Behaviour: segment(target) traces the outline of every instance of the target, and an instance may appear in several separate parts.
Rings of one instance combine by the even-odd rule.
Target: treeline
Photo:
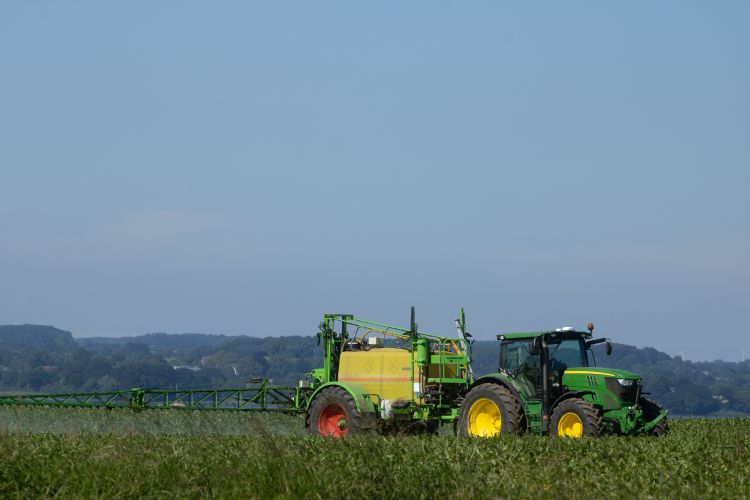
[[[153,388],[176,388],[240,387],[253,378],[268,378],[278,385],[295,385],[299,379],[322,362],[322,350],[316,344],[316,337],[293,337],[263,338],[194,334],[169,335],[160,333],[131,337],[74,339],[71,333],[47,326],[27,325],[0,326],[0,391],[56,392],[71,391],[106,391],[136,387]]]
[[[253,378],[269,378],[277,385],[295,385],[308,372],[322,364],[322,352],[314,336],[269,337],[265,338],[194,334],[171,335],[158,333],[126,338],[98,338],[74,339],[71,333],[51,327],[32,325],[0,326],[0,392],[27,392],[107,391],[134,387],[177,388],[241,387]],[[742,413],[750,415],[750,360],[742,363],[716,362],[686,362],[651,348],[639,348],[616,344],[612,356],[608,357],[600,350],[596,352],[598,365],[635,371],[643,376],[645,390],[675,414],[698,415]],[[497,371],[498,343],[493,341],[477,341],[474,345],[474,372],[479,374]]]

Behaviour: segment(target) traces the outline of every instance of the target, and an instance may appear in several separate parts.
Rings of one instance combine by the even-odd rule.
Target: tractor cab
[[[497,338],[501,341],[499,370],[516,381],[519,390],[527,400],[543,400],[546,386],[549,397],[558,398],[564,390],[563,379],[566,370],[570,368],[585,368],[590,366],[589,348],[596,343],[606,342],[610,345],[606,339],[589,340],[592,335],[591,331],[577,331],[570,327],[565,327],[550,331],[500,334]],[[541,374],[546,371],[546,378]],[[593,364],[593,355],[590,362]],[[610,346],[607,352],[611,352]]]

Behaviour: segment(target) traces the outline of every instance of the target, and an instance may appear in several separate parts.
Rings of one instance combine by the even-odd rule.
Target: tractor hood
[[[624,370],[595,367],[576,367],[566,369],[562,378],[562,384],[572,391],[588,391],[593,392],[593,398],[605,411],[612,410],[618,410],[625,407],[631,407],[637,404],[641,388],[640,376],[636,373]]]
[[[598,367],[573,367],[565,370],[563,377],[563,383],[567,384],[569,378],[576,378],[580,376],[596,376],[611,377],[621,379],[638,380],[642,377],[636,373],[624,370]]]

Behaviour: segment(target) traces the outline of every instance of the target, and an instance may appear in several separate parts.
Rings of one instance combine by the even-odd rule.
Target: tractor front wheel
[[[495,383],[485,383],[472,388],[462,402],[457,427],[457,433],[462,436],[491,437],[503,434],[517,433],[523,430],[524,419],[521,404],[507,388]]]
[[[570,398],[560,403],[553,411],[550,422],[550,433],[555,436],[564,437],[580,438],[584,436],[597,436],[601,435],[602,429],[602,419],[601,412],[594,406],[580,398]]]
[[[661,413],[662,409],[660,405],[655,401],[645,397],[639,397],[639,404],[643,412],[644,421],[649,422],[657,417]],[[667,434],[669,429],[666,415],[650,430],[649,434],[657,437]]]
[[[312,433],[334,438],[340,438],[359,433],[361,429],[361,415],[352,396],[346,391],[339,387],[331,387],[320,392],[310,406],[307,417],[309,429]]]

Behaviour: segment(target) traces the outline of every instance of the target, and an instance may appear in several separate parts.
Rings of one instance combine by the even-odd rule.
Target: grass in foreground
[[[371,436],[335,441],[269,428],[268,422],[249,415],[201,414],[174,415],[170,413],[159,418],[200,419],[245,418],[244,435],[229,425],[229,432],[193,435],[164,432],[142,433],[0,433],[0,497],[60,496],[65,497],[141,497],[306,498],[424,498],[447,497],[476,498],[520,497],[574,498],[615,497],[709,497],[746,498],[750,496],[750,420],[677,420],[666,439],[611,437],[598,439],[564,440],[535,436],[525,436],[486,440],[457,439],[451,436],[427,437],[391,437]],[[127,419],[156,418],[147,413],[127,415]],[[222,431],[224,423],[214,423],[214,430]]]

